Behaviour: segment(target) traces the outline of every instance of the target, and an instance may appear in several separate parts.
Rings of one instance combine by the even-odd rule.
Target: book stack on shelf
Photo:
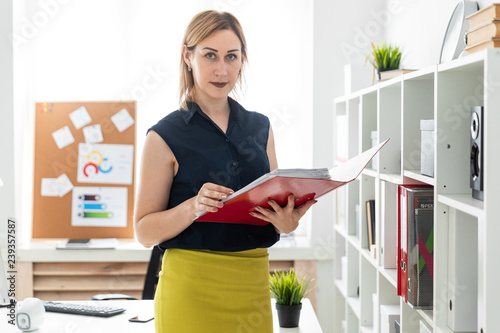
[[[491,48],[500,47],[500,3],[497,3],[485,8],[470,15],[467,18],[470,24],[469,28],[466,34],[467,45],[465,49],[468,53],[474,53],[482,50],[486,48]]]
[[[379,74],[379,78],[378,82],[385,81],[396,77],[405,74],[410,73],[416,71],[412,69],[394,69],[392,70],[380,71]]]

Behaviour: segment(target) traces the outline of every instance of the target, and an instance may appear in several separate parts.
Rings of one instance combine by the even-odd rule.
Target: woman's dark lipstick
[[[212,84],[216,87],[219,88],[224,88],[227,84],[227,82],[209,82]]]

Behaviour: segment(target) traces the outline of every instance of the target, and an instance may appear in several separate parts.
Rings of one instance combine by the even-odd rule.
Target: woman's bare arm
[[[178,169],[178,165],[173,153],[161,137],[155,131],[150,131],[147,136],[143,151],[141,166],[139,187],[137,193],[134,214],[134,227],[138,241],[146,247],[152,246],[173,238],[191,225],[196,212],[204,210],[212,212],[223,206],[220,200],[231,193],[231,189],[211,183],[204,184],[197,195],[173,208],[166,210],[174,177]]]

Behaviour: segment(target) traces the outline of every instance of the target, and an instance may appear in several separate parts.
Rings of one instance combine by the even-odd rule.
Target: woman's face
[[[221,30],[214,33],[213,35],[199,43],[193,51],[188,54],[185,50],[185,61],[192,69],[196,99],[218,99],[227,98],[228,94],[232,91],[238,79],[239,73],[242,66],[242,56],[240,40],[232,30]]]

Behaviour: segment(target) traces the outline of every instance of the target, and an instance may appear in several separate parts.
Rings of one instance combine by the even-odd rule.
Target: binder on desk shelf
[[[411,307],[423,309],[427,309],[432,308],[433,298],[433,224],[434,196],[432,186],[424,185],[400,185],[398,189],[399,195],[399,209],[398,231],[399,237],[398,242],[399,250],[398,254],[397,287],[397,292]]]
[[[319,198],[327,193],[356,179],[370,161],[389,140],[388,139],[378,145],[347,161],[332,169],[277,169],[264,175],[223,200],[224,206],[216,212],[199,212],[193,221],[208,222],[239,223],[245,224],[264,225],[269,223],[248,214],[254,211],[256,206],[270,208],[268,201],[273,200],[282,206],[286,205],[289,195],[293,193],[295,200],[295,207],[299,206],[311,199]]]

